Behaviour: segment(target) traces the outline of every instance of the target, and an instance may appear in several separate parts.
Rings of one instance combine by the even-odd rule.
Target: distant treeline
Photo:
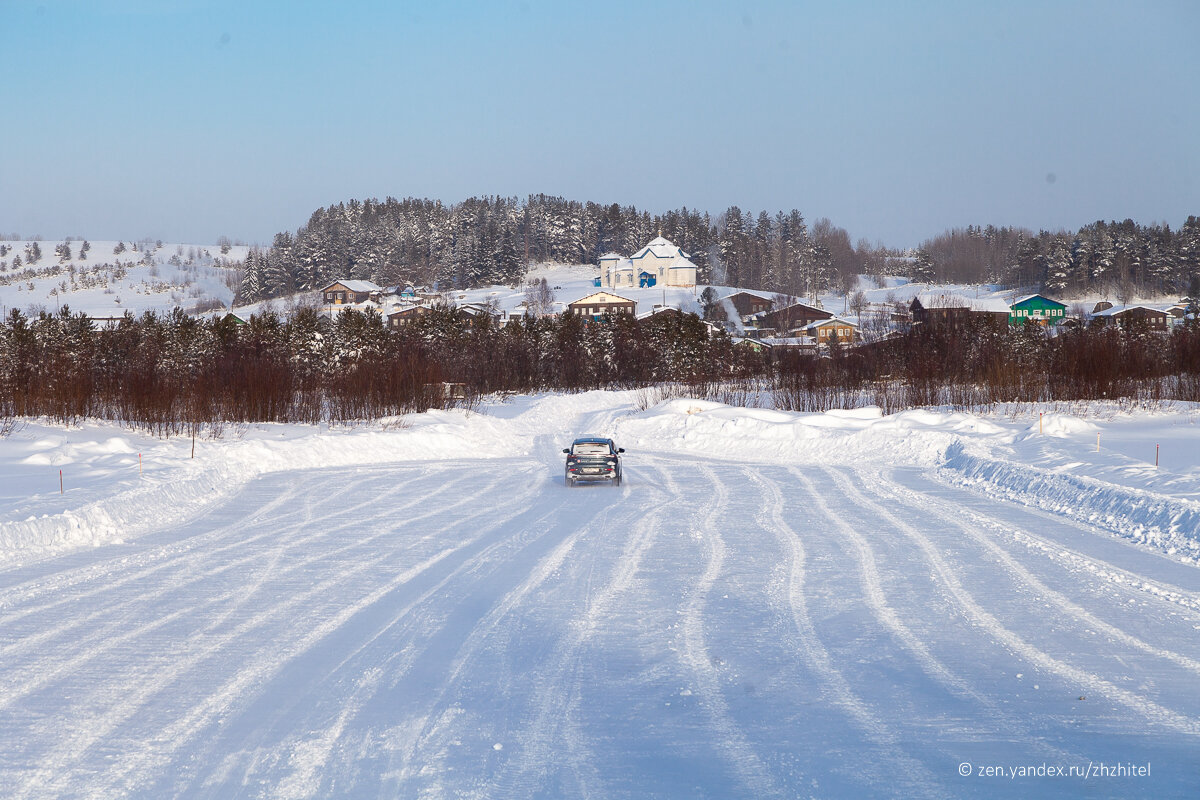
[[[992,283],[1007,287],[1036,287],[1051,295],[1067,298],[1084,294],[1103,294],[1115,301],[1128,302],[1133,298],[1200,293],[1200,218],[1189,216],[1181,228],[1173,231],[1167,224],[1142,226],[1132,221],[1088,224],[1074,233],[1042,231],[1035,235],[1025,229],[970,226],[950,231],[925,242],[918,254],[916,280],[967,283]]]
[[[922,282],[992,283],[1007,287],[1030,287],[1057,296],[1102,292],[1115,297],[1182,293],[1200,273],[1200,220],[1191,216],[1177,232],[1164,225],[1141,226],[1131,221],[1090,224],[1075,232],[1037,233],[1017,228],[987,226],[953,230],[927,241],[918,250],[904,253],[862,240],[853,245],[846,231],[821,218],[810,226],[799,211],[754,214],[732,206],[716,217],[687,207],[654,215],[631,206],[574,201],[536,194],[523,200],[504,197],[472,198],[454,205],[426,199],[352,201],[317,210],[300,230],[277,234],[270,248],[250,251],[238,301],[244,303],[317,288],[339,278],[364,279],[388,286],[407,281],[448,289],[519,282],[530,262],[595,263],[608,251],[630,256],[659,233],[683,248],[700,268],[700,281],[802,296],[851,288],[855,275],[907,274]]]
[[[1190,322],[1168,335],[1111,327],[1069,331],[1049,339],[1036,327],[931,328],[859,348],[834,347],[827,358],[787,351],[773,355],[734,345],[723,333],[711,334],[695,314],[664,314],[639,322],[626,314],[600,325],[569,315],[514,320],[501,327],[488,315],[473,317],[443,306],[401,328],[386,329],[376,312],[343,311],[333,322],[311,308],[299,308],[286,320],[273,314],[254,315],[245,326],[231,318],[202,320],[182,314],[127,316],[113,327],[97,328],[86,316],[63,310],[30,318],[14,309],[0,327],[0,427],[8,431],[16,418],[42,416],[68,424],[83,418],[109,419],[164,435],[218,429],[226,423],[364,421],[463,402],[490,393],[654,387],[735,404],[766,404],[785,409],[815,411],[875,404],[889,412],[927,404],[979,409],[996,403],[1108,399],[1200,401],[1200,326]]]
[[[277,234],[270,249],[252,251],[247,258],[239,303],[319,288],[336,279],[367,279],[386,286],[406,281],[447,289],[520,282],[530,262],[595,263],[607,252],[631,255],[660,234],[684,249],[699,267],[701,280],[801,295],[821,291],[862,271],[864,257],[853,250],[846,232],[821,219],[810,228],[800,211],[752,216],[733,206],[714,220],[708,214],[685,208],[656,215],[628,206],[583,203],[538,194],[523,200],[501,197],[473,198],[454,205],[423,199],[351,201],[318,210],[298,232]]]

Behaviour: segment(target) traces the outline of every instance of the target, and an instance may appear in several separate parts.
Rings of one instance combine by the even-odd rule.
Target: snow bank
[[[1139,487],[1124,486],[1090,476],[1049,470],[972,455],[957,443],[948,450],[941,476],[950,483],[986,492],[990,496],[1020,503],[1081,521],[1194,563],[1200,562],[1200,502],[1153,492]]]
[[[885,417],[877,407],[821,413],[799,413],[729,407],[716,403],[686,399],[667,401],[644,413],[618,421],[617,432],[622,445],[647,450],[666,450],[716,458],[779,463],[861,463],[865,461],[934,466],[940,464],[948,447],[968,436],[1012,438],[1010,433],[987,421],[967,414],[913,410]]]
[[[1046,413],[1034,422],[998,422],[974,414],[918,409],[884,417],[878,408],[809,414],[734,408],[711,402],[677,398],[619,422],[618,437],[625,447],[650,451],[667,450],[711,458],[796,465],[822,463],[861,467],[907,465],[936,468],[939,476],[948,483],[1079,520],[1189,562],[1200,562],[1200,500],[1200,481],[1185,462],[1183,475],[1160,472],[1121,454],[1104,452],[1088,460],[1085,453],[1102,426],[1070,414]],[[1161,430],[1161,417],[1147,415],[1112,426],[1113,439],[1131,439],[1130,426],[1143,440],[1174,439],[1176,451],[1190,449],[1180,434],[1190,434],[1193,452],[1196,430]]]
[[[8,450],[33,450],[32,454],[15,460],[26,467],[26,487],[36,478],[42,488],[50,479],[58,489],[58,469],[70,476],[67,494],[35,494],[0,511],[0,564],[23,561],[79,547],[116,543],[148,531],[176,525],[206,508],[229,498],[254,478],[270,472],[314,468],[360,466],[410,461],[489,458],[528,453],[528,438],[517,435],[509,424],[483,415],[437,410],[385,422],[381,427],[335,430],[285,425],[256,425],[242,441],[199,442],[197,459],[190,458],[191,439],[154,440],[142,436],[148,470],[139,477],[138,454],[127,437],[110,437],[101,442],[71,441],[67,434],[42,435],[36,430],[22,449],[20,442],[11,443]],[[46,508],[53,510],[15,520],[16,513]],[[112,461],[112,454],[121,454],[119,465]],[[93,426],[102,430],[114,427],[98,423]],[[43,467],[32,476],[28,467]]]

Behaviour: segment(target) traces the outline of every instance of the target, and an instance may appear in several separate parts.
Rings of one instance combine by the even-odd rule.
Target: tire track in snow
[[[185,581],[165,580],[166,590],[150,595],[137,595],[116,605],[104,607],[90,614],[72,616],[70,623],[22,639],[16,643],[0,649],[0,659],[25,652],[46,650],[48,641],[81,627],[90,631],[89,635],[71,639],[70,648],[74,655],[65,659],[56,659],[52,669],[47,669],[44,663],[34,661],[26,669],[33,677],[22,679],[15,667],[7,667],[7,681],[0,691],[0,710],[48,684],[61,675],[73,673],[83,665],[106,653],[182,619],[188,619],[215,606],[230,604],[193,635],[202,635],[216,629],[234,612],[250,603],[268,579],[273,581],[301,571],[312,565],[361,548],[394,532],[386,529],[335,548],[321,550],[311,557],[271,570],[283,552],[327,538],[334,533],[354,527],[354,522],[342,522],[308,536],[291,538],[266,553],[255,553],[190,577]],[[266,557],[267,564],[255,571],[259,579],[255,583],[239,586],[236,594],[211,597],[202,602],[181,607],[134,628],[128,627],[127,613],[134,607],[158,607],[156,600],[164,595],[177,595],[185,588]],[[406,525],[442,513],[448,509],[435,509],[405,519]],[[161,569],[161,565],[150,570],[137,573],[121,583],[142,580]],[[116,619],[103,626],[95,626],[96,619],[116,615]],[[326,521],[329,517],[306,520],[306,526]],[[205,560],[202,555],[196,554],[190,561]],[[456,505],[466,505],[466,498]],[[431,533],[423,541],[434,537]]]
[[[933,498],[922,497],[920,509],[922,513],[933,512],[937,518],[957,529],[992,555],[1020,583],[1047,600],[1061,613],[1077,620],[1084,625],[1097,630],[1128,647],[1171,662],[1200,677],[1200,661],[1179,653],[1157,647],[1099,618],[1056,590],[1052,589],[1004,549],[988,537],[980,535],[975,528],[962,522],[961,515],[956,516],[948,511],[948,504]],[[879,484],[892,498],[910,508],[916,508],[907,490],[882,475],[876,475]],[[979,515],[969,514],[981,523]]]
[[[119,553],[111,558],[63,571],[40,576],[0,590],[0,613],[7,613],[0,622],[10,624],[26,616],[60,606],[75,597],[88,597],[108,590],[123,583],[123,579],[112,580],[113,572],[127,570],[134,559],[138,560],[140,566],[162,562],[165,567],[167,559],[208,547],[215,540],[237,531],[233,524],[209,532],[190,537],[186,540],[158,546],[141,553]],[[79,585],[96,582],[98,587],[85,593],[76,593],[64,598],[63,593]],[[265,509],[275,510],[282,506],[290,497],[280,496],[272,500]],[[75,554],[69,553],[56,556],[39,563],[39,565],[69,558]],[[49,601],[41,605],[31,605],[32,601],[48,595]],[[115,543],[105,546],[116,550],[122,546]],[[9,573],[19,573],[22,568],[13,568]]]
[[[935,656],[921,639],[905,624],[895,609],[888,603],[874,550],[866,539],[851,525],[834,513],[813,481],[798,468],[788,468],[788,473],[804,486],[814,505],[828,524],[837,530],[851,545],[858,564],[867,605],[876,619],[903,648],[909,652],[924,672],[950,693],[986,709],[990,714],[989,723],[1010,737],[1018,737],[1023,741],[1035,741],[1031,726],[1019,724],[992,699],[979,691],[964,678]],[[1078,758],[1078,754],[1061,750],[1048,743],[1038,741],[1040,755],[1051,755],[1064,763]]]
[[[759,480],[759,485],[765,488],[770,507],[767,514],[771,521],[771,528],[790,559],[787,584],[789,606],[798,645],[806,662],[832,695],[833,700],[880,750],[880,758],[891,763],[886,769],[879,767],[878,772],[900,779],[899,791],[905,796],[938,797],[944,795],[935,777],[923,764],[904,753],[902,740],[853,690],[848,680],[836,666],[832,657],[817,633],[808,609],[806,593],[807,569],[807,553],[801,537],[784,517],[783,511],[785,506],[783,495],[776,483]]]
[[[911,506],[913,497],[919,497],[944,509],[952,508],[957,517],[950,518],[961,526],[964,517],[1012,538],[1027,547],[1039,549],[1049,559],[1068,563],[1130,593],[1149,594],[1156,599],[1172,603],[1195,620],[1200,621],[1200,593],[1144,576],[1100,558],[1083,553],[1033,532],[1025,527],[1014,529],[1014,524],[971,509],[955,506],[930,494],[923,494],[892,479],[883,478],[891,488],[890,492],[910,499],[907,504]],[[1096,530],[1077,520],[1019,504],[1013,504],[1026,514],[1051,516],[1058,524],[1095,536]],[[937,480],[934,484],[958,491],[969,491],[960,486]]]
[[[871,499],[855,487],[842,475],[826,471],[840,489],[878,517],[887,521],[917,544],[950,594],[967,615],[972,618],[997,640],[1029,662],[1077,686],[1088,687],[1088,692],[1105,696],[1139,714],[1149,721],[1182,733],[1193,735],[1200,734],[1200,722],[1119,687],[1100,677],[1052,656],[1024,639],[983,608],[966,589],[932,542],[916,528],[897,517],[881,503]]]
[[[684,613],[682,637],[682,660],[690,671],[700,692],[699,701],[709,718],[711,727],[718,736],[717,744],[748,791],[755,797],[783,797],[784,793],[731,715],[720,684],[720,677],[708,653],[704,632],[704,615],[710,594],[724,564],[726,552],[724,541],[715,522],[718,514],[729,502],[729,490],[710,467],[701,464],[701,471],[716,491],[709,492],[705,509],[699,513],[700,522],[692,528],[702,535],[708,550],[705,568],[696,585],[689,594]],[[676,482],[669,469],[664,474],[671,488],[679,494]],[[753,477],[751,470],[743,469],[744,476]]]
[[[364,640],[329,671],[330,676],[340,671],[373,646],[384,634],[396,634],[398,626],[407,631],[415,627],[420,628],[400,651],[389,652],[381,661],[373,662],[370,672],[380,671],[388,676],[393,686],[403,679],[428,651],[430,642],[442,629],[446,617],[451,616],[451,607],[429,608],[425,605],[432,599],[445,597],[447,588],[454,582],[471,573],[477,573],[480,566],[494,563],[506,550],[521,549],[532,546],[549,533],[550,529],[538,530],[547,519],[557,519],[559,507],[544,511],[524,528],[520,536],[502,539],[489,545],[458,565],[439,581],[396,612],[369,637]],[[524,508],[528,499],[539,487],[529,482],[524,493],[502,505],[488,510],[493,515],[498,507]],[[487,532],[509,528],[514,517],[505,517],[489,527]],[[247,770],[243,784],[255,782],[254,773]],[[259,730],[258,740],[267,734],[265,730]],[[529,530],[537,530],[537,534],[528,534]],[[480,536],[474,541],[479,541],[487,536]],[[388,777],[390,769],[382,776]]]
[[[266,527],[261,534],[246,536],[245,532],[254,523],[242,520],[140,553],[119,555],[91,565],[40,578],[0,592],[0,609],[17,605],[8,615],[0,615],[0,627],[10,625],[25,617],[100,595],[108,595],[115,589],[166,569],[183,568],[198,562],[206,563],[228,551],[247,548],[264,540],[280,541],[280,530],[294,524],[294,518],[304,517],[305,522],[333,520],[374,505],[379,500],[375,497],[340,506],[338,498],[362,487],[347,482],[322,498],[321,505],[332,510],[314,519],[310,509],[315,502],[310,493],[299,487],[275,497],[255,515],[261,521],[270,520],[274,528]],[[97,582],[96,588],[84,591],[66,593],[70,589],[87,582]],[[30,605],[29,600],[41,595],[49,595],[53,598],[43,605]],[[235,538],[230,543],[213,547],[213,543],[228,535]],[[223,571],[230,564],[237,565],[258,556],[254,554],[242,562],[227,562],[216,568]],[[418,504],[420,497],[403,504],[402,509]],[[300,484],[305,484],[304,478],[316,479],[314,473],[302,474]],[[314,538],[309,536],[290,539],[301,542]],[[139,571],[130,573],[134,560]],[[112,577],[117,572],[125,573],[119,577]]]
[[[580,651],[610,612],[617,600],[630,589],[644,557],[662,529],[659,521],[672,507],[685,501],[682,495],[674,492],[668,501],[659,504],[635,522],[607,582],[598,594],[590,596],[582,618],[573,621],[567,634],[558,641],[550,660],[552,664],[532,694],[537,700],[537,707],[519,740],[517,753],[500,774],[491,781],[486,796],[497,797],[516,797],[531,796],[542,787],[546,765],[562,759],[559,745],[562,741],[581,749],[584,740],[569,712],[577,703],[580,693],[577,675],[581,663]],[[575,749],[567,754],[569,767],[586,793],[589,781],[600,781],[601,777],[591,765],[588,752]],[[581,532],[569,538],[571,549],[580,538]],[[570,548],[565,548],[556,561],[560,565]],[[536,576],[538,585],[550,575]],[[612,523],[606,523],[601,530],[612,530]]]
[[[313,599],[332,596],[334,589],[378,565],[383,559],[351,566],[260,612],[219,636],[202,642],[163,668],[142,676],[124,676],[129,684],[120,688],[104,684],[92,693],[104,697],[92,706],[109,705],[109,711],[97,713],[77,722],[72,732],[60,739],[53,752],[41,758],[45,765],[28,776],[17,797],[37,797],[64,791],[74,777],[69,771],[64,775],[63,765],[77,763],[92,746],[106,738],[151,699],[202,662],[234,642],[242,641],[274,618],[294,616],[297,609],[310,607]],[[122,774],[145,774],[168,761],[168,753],[176,751],[198,734],[201,728],[219,717],[235,700],[240,699],[288,662],[303,653],[361,611],[478,540],[479,536],[443,549],[351,603],[340,605],[335,613],[303,632],[302,636],[282,647],[267,642],[248,664],[241,665],[233,677],[159,732],[154,747],[136,758],[130,757],[108,772]],[[493,512],[486,507],[464,518],[469,520]],[[468,504],[473,499],[466,495],[457,505]],[[442,534],[438,530],[422,538],[429,539]],[[480,537],[496,526],[484,526]]]

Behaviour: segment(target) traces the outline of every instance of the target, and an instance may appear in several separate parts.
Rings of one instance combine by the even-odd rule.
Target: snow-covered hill
[[[231,306],[239,276],[234,266],[244,259],[249,247],[178,243],[95,241],[83,252],[84,240],[64,242],[46,241],[0,241],[0,305],[6,309],[44,309],[54,312],[63,306],[96,317],[118,317],[130,310],[136,315],[149,310],[164,312],[177,307],[191,313]]]

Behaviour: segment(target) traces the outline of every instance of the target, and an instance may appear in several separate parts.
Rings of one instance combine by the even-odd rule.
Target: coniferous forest
[[[445,289],[519,283],[529,263],[594,263],[607,251],[629,256],[659,233],[683,248],[700,268],[700,281],[802,296],[849,289],[856,275],[903,274],[921,282],[983,283],[1041,291],[1057,297],[1102,293],[1115,299],[1182,294],[1200,277],[1200,218],[1189,216],[1182,226],[1097,221],[1076,231],[1036,232],[1012,227],[970,226],[933,237],[911,252],[862,241],[852,243],[847,232],[823,218],[810,224],[799,211],[751,213],[733,205],[717,216],[687,208],[654,215],[631,206],[574,201],[536,194],[524,200],[502,197],[472,198],[454,205],[426,199],[353,200],[317,210],[298,231],[277,233],[270,248],[252,250],[245,263],[245,277],[237,301],[244,303],[318,288],[336,279],[367,279],[386,286],[406,281]]]

